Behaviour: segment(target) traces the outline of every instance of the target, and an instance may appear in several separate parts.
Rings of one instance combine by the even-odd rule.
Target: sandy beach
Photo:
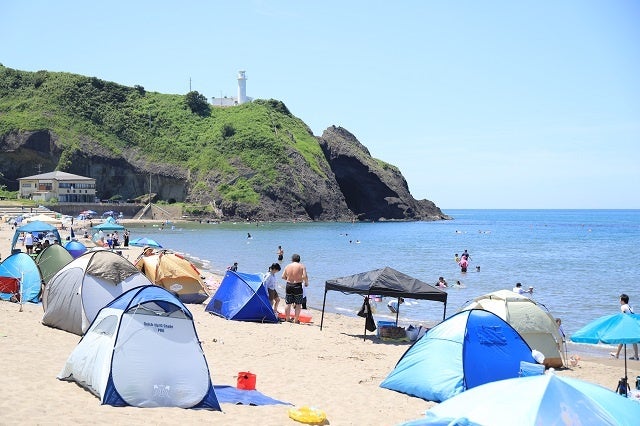
[[[207,359],[213,384],[235,386],[238,372],[249,371],[257,375],[256,389],[268,396],[298,406],[311,405],[326,411],[329,425],[393,425],[422,417],[434,403],[380,388],[379,384],[385,378],[408,347],[409,343],[388,343],[371,336],[363,340],[363,319],[334,314],[326,314],[323,330],[319,329],[320,313],[315,311],[312,324],[279,323],[269,325],[229,321],[206,313],[203,305],[188,305],[194,316],[197,332]],[[0,401],[0,424],[162,424],[207,422],[211,424],[238,425],[290,425],[301,424],[288,418],[288,405],[252,406],[222,404],[222,412],[168,408],[143,409],[131,407],[102,406],[94,395],[74,383],[60,381],[55,378],[79,340],[78,336],[42,325],[42,306],[30,304],[21,305],[2,301],[0,305],[0,357],[5,361],[0,383],[3,395]],[[613,389],[624,372],[624,361],[580,354],[581,359],[576,367],[558,370],[555,374],[583,379]],[[9,224],[0,224],[0,253],[3,259],[9,255],[13,231]],[[633,385],[640,370],[640,361],[629,361],[629,381]],[[122,254],[133,261],[139,252],[140,248],[131,247]]]

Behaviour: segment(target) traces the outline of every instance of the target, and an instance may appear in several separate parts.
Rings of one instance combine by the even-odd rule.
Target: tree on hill
[[[210,115],[210,107],[205,96],[196,91],[190,91],[185,97],[185,102],[192,112],[203,117]]]

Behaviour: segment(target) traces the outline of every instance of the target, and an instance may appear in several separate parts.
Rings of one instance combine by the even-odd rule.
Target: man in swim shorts
[[[290,315],[291,305],[294,304],[294,317],[295,323],[299,323],[299,317],[304,295],[303,294],[303,284],[308,287],[308,278],[305,265],[300,262],[300,255],[294,253],[291,258],[292,262],[285,267],[281,277],[286,281],[286,286],[285,301],[286,305],[285,310],[285,320],[290,321]]]

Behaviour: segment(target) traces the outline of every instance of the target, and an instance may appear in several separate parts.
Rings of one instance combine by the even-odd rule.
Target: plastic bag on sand
[[[532,356],[536,361],[537,363],[542,364],[543,364],[545,359],[544,355],[540,352],[534,349],[533,351],[532,349]]]

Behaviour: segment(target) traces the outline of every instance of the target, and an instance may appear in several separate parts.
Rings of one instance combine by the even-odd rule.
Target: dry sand
[[[434,403],[380,388],[380,384],[408,347],[408,343],[389,343],[373,338],[363,339],[363,319],[333,314],[326,314],[323,330],[319,330],[320,314],[314,311],[314,323],[301,325],[285,323],[267,325],[228,321],[204,312],[204,305],[188,305],[194,316],[197,331],[209,365],[211,377],[214,384],[236,385],[237,372],[249,371],[257,375],[257,389],[268,396],[300,406],[309,405],[324,409],[329,425],[393,425],[421,417]],[[252,406],[222,404],[223,412],[169,408],[143,409],[139,408],[102,406],[97,398],[74,383],[60,381],[55,378],[79,340],[78,336],[42,325],[42,306],[25,304],[21,313],[19,304],[0,301],[0,356],[3,366],[0,376],[0,424],[187,424],[204,422],[225,425],[290,425],[301,424],[288,418],[288,405]],[[606,359],[602,356],[583,356],[577,367],[557,370],[556,374],[578,378],[613,388],[623,373],[623,360]],[[13,232],[8,224],[0,224],[0,251],[3,259],[8,256]],[[640,362],[629,361],[630,383],[640,372]],[[134,260],[140,249],[132,248],[123,254]]]

